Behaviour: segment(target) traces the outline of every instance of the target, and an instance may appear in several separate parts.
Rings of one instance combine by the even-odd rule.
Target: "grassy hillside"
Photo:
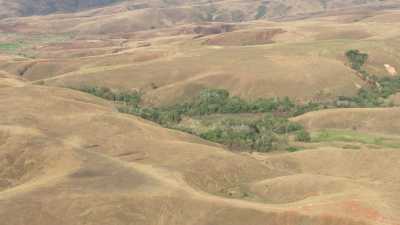
[[[398,99],[400,88],[400,12],[396,1],[293,0],[249,1],[204,1],[200,0],[126,1],[115,4],[111,1],[39,1],[33,5],[24,0],[0,1],[0,24],[0,224],[15,225],[132,225],[261,225],[397,225],[400,220],[400,135]],[[10,15],[50,14],[42,16],[14,17]]]
[[[0,110],[4,113],[0,120],[0,154],[4,160],[0,164],[0,218],[10,224],[28,223],[34,225],[51,225],[55,218],[63,224],[78,224],[84,222],[102,224],[114,223],[124,225],[133,221],[137,224],[186,224],[192,221],[198,224],[240,224],[244,222],[255,225],[266,222],[270,224],[294,224],[301,220],[313,224],[392,224],[399,219],[398,184],[398,169],[399,151],[385,150],[342,150],[326,147],[322,149],[288,154],[259,155],[238,154],[227,151],[216,145],[186,134],[162,128],[154,124],[132,116],[117,113],[112,105],[100,99],[72,90],[27,84],[22,89],[11,85],[0,88]],[[4,78],[0,78],[0,84],[4,83]]]
[[[43,80],[45,84],[63,86],[95,85],[119,89],[133,89],[143,91],[146,104],[153,105],[166,105],[193,98],[203,88],[219,88],[226,89],[234,95],[249,99],[288,96],[299,101],[332,99],[338,96],[353,96],[366,84],[348,64],[345,52],[351,49],[358,49],[370,55],[364,69],[372,74],[380,76],[395,76],[400,67],[398,38],[400,34],[396,21],[379,22],[385,15],[396,16],[398,11],[383,11],[363,14],[369,18],[345,23],[341,20],[353,18],[354,14],[331,16],[288,22],[258,22],[235,24],[209,23],[205,24],[176,26],[169,28],[129,33],[123,29],[120,34],[111,35],[103,27],[89,26],[94,29],[103,30],[108,35],[99,35],[83,28],[80,21],[78,27],[71,26],[62,32],[47,39],[29,39],[27,34],[22,34],[27,30],[37,30],[36,26],[49,26],[48,22],[50,18],[63,23],[70,19],[51,17],[45,19],[41,17],[33,22],[27,19],[19,22],[26,23],[16,35],[3,35],[3,53],[19,55],[13,59],[0,61],[0,67],[10,73],[22,75],[26,79],[33,81]],[[70,33],[70,29],[79,30],[81,34]],[[396,73],[390,73],[387,68],[392,68]],[[79,23],[71,19],[69,23]]]

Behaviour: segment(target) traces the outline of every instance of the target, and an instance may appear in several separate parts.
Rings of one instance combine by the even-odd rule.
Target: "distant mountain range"
[[[56,12],[74,12],[82,10],[86,10],[90,8],[100,7],[112,4],[117,2],[120,0],[67,0],[69,1],[61,0],[15,0],[11,1],[7,0],[0,0],[0,17],[18,16],[22,16],[43,15],[50,14]]]
[[[272,18],[277,18],[322,12],[336,9],[375,5],[384,5],[397,1],[385,0],[260,0],[168,0],[71,0],[67,1],[63,0],[0,0],[0,18],[51,14],[63,12],[63,13],[76,12],[101,7],[124,8],[127,10],[135,10],[176,9],[173,11],[185,12],[190,11],[190,15],[194,20],[211,21],[238,22],[245,20]]]

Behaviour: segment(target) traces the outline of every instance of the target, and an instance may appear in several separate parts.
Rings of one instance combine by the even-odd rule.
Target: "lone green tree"
[[[346,56],[351,65],[352,69],[359,71],[361,71],[362,66],[365,64],[368,59],[368,54],[360,52],[360,51],[356,49],[353,49],[346,52]]]

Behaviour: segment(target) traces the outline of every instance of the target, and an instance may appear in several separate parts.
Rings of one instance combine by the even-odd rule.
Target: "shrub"
[[[199,95],[190,106],[190,114],[195,115],[204,115],[216,113],[223,111],[221,109],[223,106],[227,101],[229,97],[229,92],[225,90],[219,89],[205,89],[201,91]]]
[[[285,149],[289,152],[296,152],[302,150],[300,148],[292,146],[289,146],[289,147]]]
[[[274,99],[257,99],[256,101],[252,102],[251,102],[249,107],[252,113],[253,112],[272,112],[277,110],[279,104],[277,98],[272,98]]]
[[[112,94],[114,95],[112,100],[117,101],[123,102],[125,103],[132,106],[138,106],[141,100],[141,94],[135,91],[123,91],[121,92]]]
[[[385,98],[396,93],[400,91],[400,77],[398,76],[394,77],[385,77],[378,80],[378,84],[379,83],[381,87],[381,91],[380,92],[381,96]]]
[[[162,124],[179,123],[181,120],[181,113],[177,110],[170,110],[168,111],[161,111],[159,117],[161,125]]]
[[[286,131],[289,133],[295,132],[297,131],[304,130],[304,129],[303,125],[299,124],[300,123],[288,122]]]
[[[306,113],[312,111],[316,111],[327,107],[327,105],[325,104],[314,102],[309,102],[303,105],[295,105],[295,109],[294,109],[292,114],[290,115],[293,116],[298,116]]]
[[[133,106],[137,106],[140,102],[141,98],[141,94],[139,92],[135,91],[114,91],[109,88],[105,87],[89,86],[81,86],[83,87],[73,88],[74,89],[91,94],[104,99],[112,101],[122,102],[129,105]]]
[[[342,149],[357,149],[355,150],[361,149],[361,147],[357,145],[354,145],[348,144],[343,146],[342,145]]]
[[[245,17],[245,14],[240,10],[235,10],[231,12],[232,21],[235,22],[240,22],[244,21]]]
[[[275,136],[272,132],[263,132],[263,134],[258,135],[257,138],[255,138],[252,148],[257,151],[261,152],[265,152],[273,150],[274,145],[272,144],[276,141]]]
[[[234,97],[227,99],[225,103],[222,106],[220,111],[222,112],[220,113],[236,113],[247,112],[249,111],[249,107],[246,101],[245,101],[238,97]]]
[[[220,129],[215,129],[208,131],[204,133],[201,133],[200,136],[202,138],[210,141],[217,142],[221,142],[223,133],[224,132]]]
[[[267,13],[267,7],[265,5],[261,5],[257,8],[257,12],[255,18],[256,19],[260,19],[264,17]]]
[[[145,119],[150,120],[157,123],[161,123],[160,116],[161,118],[161,114],[159,110],[152,108],[145,108],[140,110],[138,115]]]
[[[311,138],[310,133],[304,130],[301,130],[296,132],[295,140],[301,142],[311,142]]]
[[[364,65],[368,58],[368,54],[364,53],[362,53],[358,50],[354,49],[346,52],[346,56],[348,60],[351,64],[351,67],[355,70],[360,71],[363,65]]]

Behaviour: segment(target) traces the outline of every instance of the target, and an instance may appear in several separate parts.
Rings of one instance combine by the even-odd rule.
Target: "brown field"
[[[260,45],[274,43],[273,38],[277,35],[286,32],[281,29],[270,29],[268,30],[255,30],[236,32],[230,32],[207,39],[204,43],[208,45],[225,46],[237,46],[256,45]]]
[[[300,222],[310,224],[379,224],[398,225],[400,205],[398,189],[400,184],[398,177],[400,152],[396,150],[338,150],[333,147],[296,153],[278,153],[270,155],[251,155],[228,152],[219,146],[179,132],[166,129],[134,117],[120,114],[107,102],[81,93],[65,89],[31,85],[21,87],[4,87],[0,89],[0,109],[2,113],[0,131],[0,151],[3,159],[0,165],[0,217],[9,225],[20,224],[45,225],[57,221],[61,224],[83,224],[88,222],[99,224],[189,224],[241,224],[245,220],[247,224],[294,224]]]
[[[400,123],[399,118],[400,108],[395,107],[393,108],[375,108],[371,109],[367,108],[359,109],[336,109],[313,112],[294,118],[293,120],[301,123],[311,130],[319,130],[328,128],[337,129],[351,129],[359,131],[392,134],[400,135]]]
[[[350,49],[358,49],[370,55],[365,70],[378,76],[398,76],[391,71],[400,71],[400,13],[398,1],[290,0],[273,0],[269,3],[235,0],[209,2],[199,0],[187,1],[125,1],[119,2],[90,0],[87,4],[69,5],[65,1],[53,0],[54,6],[47,9],[46,0],[27,8],[26,0],[0,1],[0,225],[264,225],[400,225],[400,107],[331,109],[307,113],[290,119],[303,125],[312,135],[311,143],[298,143],[292,140],[300,150],[292,153],[280,149],[270,153],[234,152],[224,146],[129,115],[119,113],[115,105],[102,99],[70,89],[84,85],[108,87],[117,90],[137,90],[143,93],[143,106],[165,106],[193,98],[204,88],[221,88],[245,99],[287,96],[299,103],[311,100],[331,100],[339,96],[354,96],[365,84],[350,67],[344,54]],[[255,21],[260,4],[269,5],[267,13]],[[399,93],[390,97],[395,106],[399,105]]]
[[[40,25],[42,32],[53,32],[54,36],[26,41],[14,53],[21,56],[0,61],[0,68],[10,73],[22,76],[28,80],[34,81],[43,80],[47,85],[66,86],[77,86],[85,84],[104,86],[115,88],[143,90],[147,104],[166,105],[197,95],[197,91],[205,87],[225,88],[235,95],[250,99],[261,97],[287,96],[301,101],[319,98],[331,98],[338,95],[354,95],[364,84],[346,64],[344,52],[355,47],[370,54],[367,68],[371,73],[379,75],[388,75],[385,64],[399,70],[400,64],[398,51],[400,47],[398,40],[400,32],[396,25],[381,20],[387,15],[390,17],[396,15],[396,10],[368,11],[357,12],[357,16],[365,15],[366,19],[343,22],[342,18],[353,13],[349,12],[344,15],[332,15],[287,22],[274,22],[256,21],[237,24],[209,23],[194,26],[182,25],[140,31],[113,26],[109,29],[102,26],[91,26],[86,30],[83,20],[96,19],[96,24],[102,24],[101,20],[86,11],[68,16],[63,14],[40,17],[19,18],[0,21],[0,29],[7,30],[11,24],[19,36],[8,36],[4,42],[11,43],[17,38],[23,40],[29,37],[29,30],[37,31]],[[108,15],[119,24],[131,24],[132,15],[124,17],[124,22],[117,20],[125,13],[118,13],[117,17],[112,12],[104,14],[105,19]],[[92,29],[99,29],[106,33],[100,34]],[[71,33],[66,41],[64,37],[66,32]],[[76,24],[79,32],[71,31]],[[57,21],[58,28],[51,27]],[[14,24],[22,24],[20,28]]]

